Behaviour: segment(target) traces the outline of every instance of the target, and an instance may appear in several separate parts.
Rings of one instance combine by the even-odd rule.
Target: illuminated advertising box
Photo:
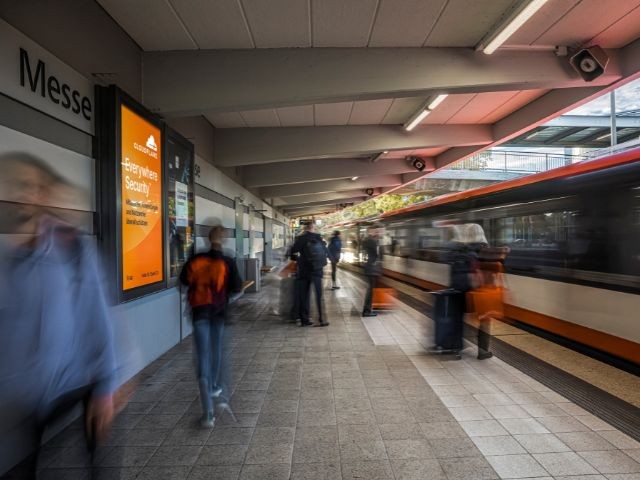
[[[163,122],[133,99],[115,86],[106,87],[98,86],[96,90],[96,153],[98,162],[97,177],[99,225],[98,241],[114,304],[126,302],[167,288],[167,261],[166,257],[167,215],[166,159]]]
[[[163,218],[163,190],[161,129],[151,123],[122,103],[120,110],[120,135],[121,139],[120,160],[120,194],[122,285],[124,291],[159,282],[164,281],[163,246],[164,223]]]

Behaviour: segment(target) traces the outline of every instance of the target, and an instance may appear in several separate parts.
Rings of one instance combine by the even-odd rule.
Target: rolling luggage
[[[392,288],[379,288],[377,287],[373,289],[372,302],[372,308],[375,310],[384,310],[393,308],[395,301],[395,290]]]
[[[458,290],[452,289],[431,292],[435,300],[433,308],[433,317],[435,324],[435,348],[430,350],[434,353],[450,353],[459,354],[462,349],[463,343],[462,339],[463,333],[464,297],[464,293]]]

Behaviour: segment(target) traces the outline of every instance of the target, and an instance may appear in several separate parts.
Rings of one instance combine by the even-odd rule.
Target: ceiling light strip
[[[491,32],[485,43],[484,39],[479,48],[486,54],[492,54],[525,23],[549,0],[529,0],[528,2],[524,2],[522,7],[515,12],[507,22],[500,26],[496,32]]]

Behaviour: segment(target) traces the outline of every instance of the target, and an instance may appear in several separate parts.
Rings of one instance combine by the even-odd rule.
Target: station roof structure
[[[542,127],[548,121],[640,75],[640,0],[549,0],[491,56],[475,49],[515,11],[526,6],[529,0],[166,0],[97,0],[143,50],[144,103],[165,117],[205,116],[215,127],[215,164],[292,216],[310,215],[335,209],[336,204],[361,201],[372,188],[374,195],[392,190],[490,147],[514,140],[528,146],[534,138],[567,141],[583,133],[597,146],[606,126],[581,126],[562,118]],[[605,49],[610,59],[604,74],[586,83],[554,49],[558,46],[572,49],[596,44]],[[409,133],[402,127],[441,94],[449,95]],[[638,118],[619,119],[620,136],[631,135]],[[427,166],[420,173],[405,159],[419,155]]]

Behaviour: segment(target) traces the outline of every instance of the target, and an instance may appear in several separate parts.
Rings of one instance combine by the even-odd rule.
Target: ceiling
[[[243,183],[293,216],[319,213],[368,198],[368,187],[376,194],[388,191],[486,148],[515,139],[524,144],[529,131],[565,111],[640,74],[640,0],[550,0],[491,57],[472,49],[520,0],[135,0],[96,0],[144,50],[144,102],[165,117],[204,116],[215,128],[215,164],[234,169]],[[554,46],[574,48],[594,43],[608,49],[611,60],[604,75],[588,84],[567,66],[567,58],[554,55]],[[425,102],[441,92],[450,94],[411,134],[400,128]],[[420,174],[404,159],[408,156],[423,156],[428,168]]]

